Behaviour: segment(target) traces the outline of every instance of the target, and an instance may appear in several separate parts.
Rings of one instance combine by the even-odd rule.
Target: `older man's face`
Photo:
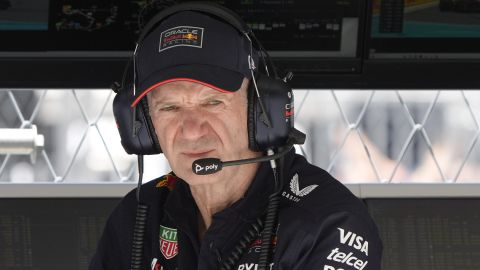
[[[214,157],[224,161],[255,157],[259,154],[248,149],[247,112],[247,87],[248,81],[244,80],[241,89],[233,93],[224,93],[200,84],[186,81],[178,81],[159,86],[148,95],[150,113],[160,145],[174,172],[191,185],[211,184],[234,176],[239,169],[238,167],[229,167],[218,173],[207,176],[199,176],[194,174],[191,168],[194,161],[201,158]]]

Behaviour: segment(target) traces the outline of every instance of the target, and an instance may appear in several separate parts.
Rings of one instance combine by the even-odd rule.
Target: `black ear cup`
[[[248,130],[249,134],[249,146],[252,151],[264,151],[270,148],[276,148],[286,145],[290,133],[293,128],[293,94],[291,88],[283,81],[279,79],[274,79],[265,75],[259,74],[256,79],[257,86],[261,95],[261,101],[258,97],[252,80],[249,86]],[[259,102],[263,102],[264,112]]]
[[[149,138],[151,138],[151,144],[153,144],[152,150],[156,152],[152,153],[155,154],[163,153],[158,140],[152,120],[150,116],[149,108],[147,100],[147,97],[143,98],[140,102],[141,103],[142,115],[143,119],[145,119],[141,121],[144,122],[148,132]]]
[[[113,111],[118,130],[120,134],[122,146],[128,154],[146,155],[157,154],[162,152],[148,112],[148,105],[144,97],[135,107],[131,108],[130,106],[133,101],[133,95],[131,90],[128,88],[126,89],[120,89],[113,101]]]

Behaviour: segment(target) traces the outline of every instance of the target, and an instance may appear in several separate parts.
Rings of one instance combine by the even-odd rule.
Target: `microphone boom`
[[[273,155],[266,156],[255,158],[236,160],[223,162],[217,158],[207,158],[195,160],[192,164],[192,172],[198,175],[206,175],[215,173],[223,169],[223,167],[241,165],[253,163],[262,162],[273,160],[281,157],[288,153],[293,147],[293,144],[290,145],[278,153]]]

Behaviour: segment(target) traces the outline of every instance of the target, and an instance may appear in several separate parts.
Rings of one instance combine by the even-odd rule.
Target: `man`
[[[174,269],[220,269],[227,261],[234,260],[233,269],[257,269],[262,240],[261,234],[253,234],[252,240],[244,244],[244,236],[258,220],[264,218],[270,195],[274,192],[274,176],[268,162],[231,166],[211,175],[197,175],[192,170],[192,162],[202,158],[216,158],[225,161],[259,157],[265,154],[249,148],[248,121],[248,89],[253,80],[249,61],[252,48],[249,40],[230,24],[210,14],[193,11],[181,11],[163,20],[139,45],[136,58],[138,85],[134,106],[146,98],[148,105],[148,112],[159,144],[174,172],[141,186],[141,199],[149,208],[143,248],[143,269],[167,270]],[[379,270],[382,248],[376,227],[361,202],[342,185],[323,170],[310,164],[302,157],[291,151],[284,158],[283,172],[286,177],[281,192],[278,220],[272,239],[272,257],[266,269],[312,269],[335,270],[344,269]],[[109,218],[90,269],[129,269],[136,208],[135,192],[131,191],[122,201]],[[239,243],[247,245],[246,252],[236,252]]]

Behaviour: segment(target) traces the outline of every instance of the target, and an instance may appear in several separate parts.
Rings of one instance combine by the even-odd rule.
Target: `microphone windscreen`
[[[201,159],[195,160],[192,164],[192,172],[198,175],[204,175],[216,173],[222,169],[222,162],[220,159],[214,158],[203,158],[205,159]]]

